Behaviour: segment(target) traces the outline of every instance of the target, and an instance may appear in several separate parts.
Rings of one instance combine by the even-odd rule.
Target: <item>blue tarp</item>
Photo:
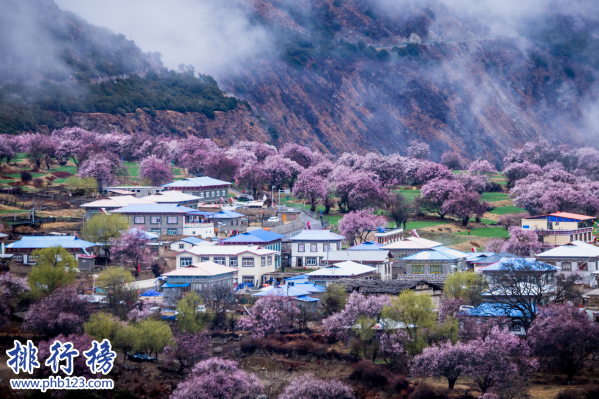
[[[149,290],[139,296],[146,297],[153,297],[162,296],[163,294],[158,292],[155,290]]]
[[[237,291],[241,289],[248,288],[253,288],[254,286],[254,284],[252,283],[242,283],[238,285],[235,291]]]
[[[177,284],[167,283],[163,285],[162,284],[162,288],[182,288],[189,287],[190,284],[189,283],[181,284]]]

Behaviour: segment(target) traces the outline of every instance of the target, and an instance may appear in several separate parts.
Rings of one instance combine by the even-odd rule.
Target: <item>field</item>
[[[521,208],[516,207],[512,205],[507,205],[509,206],[504,206],[498,207],[491,211],[490,212],[491,214],[502,215],[516,213],[526,213],[527,211]]]
[[[500,238],[509,238],[509,234],[507,230],[503,227],[487,227],[485,228],[476,228],[470,230],[470,235],[473,236],[483,237]],[[458,232],[457,235],[468,235],[468,232]]]

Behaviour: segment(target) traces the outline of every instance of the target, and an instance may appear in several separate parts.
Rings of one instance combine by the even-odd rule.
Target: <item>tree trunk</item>
[[[469,216],[467,217],[462,219],[462,223],[465,228],[468,225],[469,221]]]
[[[454,389],[455,384],[457,380],[457,377],[453,378],[448,378],[448,382],[449,388],[450,390]]]

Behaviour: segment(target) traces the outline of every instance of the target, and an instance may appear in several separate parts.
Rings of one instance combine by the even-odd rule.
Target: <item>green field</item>
[[[406,226],[406,230],[418,229],[440,225],[448,224],[450,222],[446,221],[409,221]]]
[[[25,213],[30,212],[27,210],[0,210],[0,214],[6,214],[21,213]]]
[[[512,205],[508,205],[508,206],[499,207],[494,209],[489,213],[495,214],[502,215],[514,213],[524,213],[528,212],[524,209],[516,207]]]
[[[413,201],[415,197],[421,193],[420,190],[404,189],[396,190],[396,192],[398,192],[405,196],[409,201]]]
[[[504,238],[509,238],[509,232],[503,227],[489,227],[487,228],[480,228],[471,230],[471,236],[485,237]],[[461,235],[468,235],[468,232],[460,232],[454,234]]]
[[[493,193],[484,193],[481,195],[482,199],[483,199],[489,202],[494,202],[498,201],[507,200],[509,199],[509,194],[496,192],[491,192]]]
[[[50,173],[55,172],[67,172],[72,174],[76,174],[77,172],[77,167],[73,165],[65,165],[63,166],[58,166],[50,169]]]

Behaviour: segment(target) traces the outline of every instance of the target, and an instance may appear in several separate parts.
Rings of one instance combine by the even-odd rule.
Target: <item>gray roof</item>
[[[227,185],[231,185],[232,183],[216,179],[209,177],[205,176],[203,177],[188,178],[184,180],[175,181],[170,183],[164,184],[163,187],[170,188],[177,188],[181,189],[201,187],[220,186]]]
[[[418,285],[427,284],[432,286],[436,289],[442,289],[442,283],[428,281],[426,277],[418,276],[421,278],[410,280],[389,280],[385,281],[377,280],[355,279],[340,279],[334,282],[346,287],[347,292],[351,292],[355,291],[364,294],[384,294],[397,295],[407,289],[415,289]]]
[[[345,238],[345,237],[335,233],[333,233],[329,230],[302,230],[300,233],[290,238],[291,241],[339,241]]]

